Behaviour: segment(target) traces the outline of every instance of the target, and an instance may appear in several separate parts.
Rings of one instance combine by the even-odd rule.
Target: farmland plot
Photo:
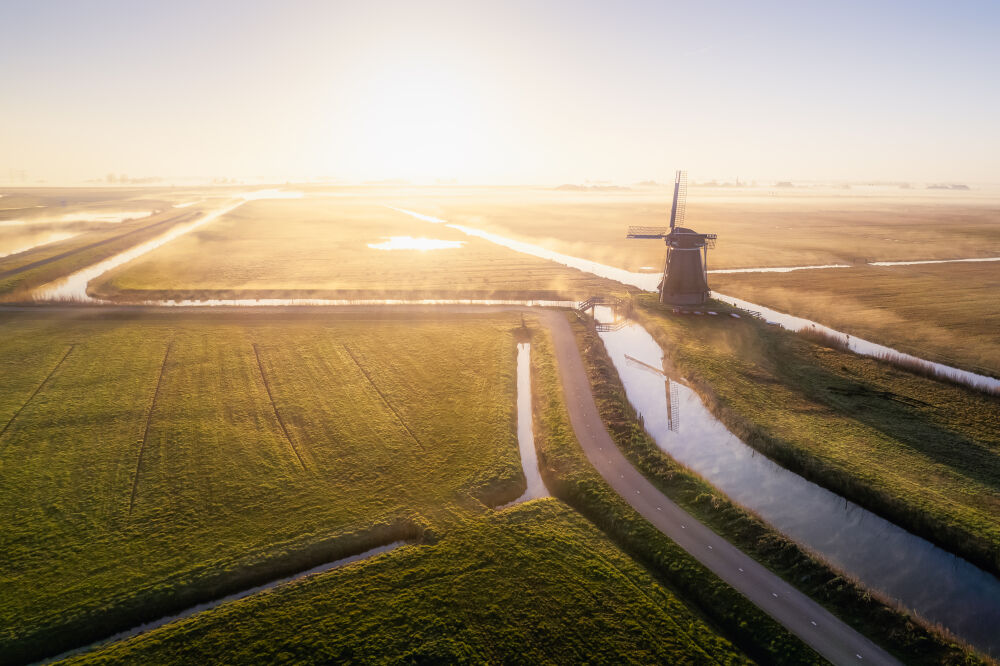
[[[204,596],[311,566],[353,547],[374,531],[397,538],[449,517],[456,507],[514,499],[523,489],[514,425],[514,322],[511,316],[371,322],[304,316],[290,322],[271,315],[174,314],[156,316],[126,315],[101,321],[83,314],[5,315],[0,324],[0,361],[6,389],[0,393],[0,504],[2,512],[0,579],[4,590],[0,603],[0,652],[7,660],[53,652],[53,646],[77,644],[140,618],[155,617]]]

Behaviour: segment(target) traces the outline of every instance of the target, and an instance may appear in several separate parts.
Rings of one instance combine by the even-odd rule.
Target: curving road
[[[476,313],[514,310],[536,315],[551,333],[561,383],[573,430],[588,459],[605,480],[641,515],[700,562],[833,664],[899,664],[894,657],[836,617],[810,598],[761,565],[691,516],[658,490],[624,456],[613,441],[602,422],[573,332],[562,311],[518,306],[486,306],[464,305],[396,306],[367,306],[256,308],[242,307],[182,308],[185,314],[210,312],[217,315],[255,310],[307,313],[312,310],[347,312],[425,312]],[[33,312],[37,314],[58,311],[104,315],[117,312],[161,312],[178,309],[153,306],[0,306],[0,312]]]
[[[833,664],[899,664],[894,657],[833,615],[823,607],[754,560],[691,516],[662,493],[625,458],[608,433],[600,417],[582,359],[569,323],[561,314],[547,311],[543,318],[551,332],[562,386],[573,429],[588,459],[612,488],[646,519],[699,561]]]

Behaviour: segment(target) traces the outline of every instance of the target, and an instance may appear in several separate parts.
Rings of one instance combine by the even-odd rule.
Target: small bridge
[[[630,303],[628,299],[612,296],[595,296],[577,304],[576,309],[579,313],[584,313],[588,310],[592,310],[597,306],[606,306],[616,309],[624,309],[628,307]]]

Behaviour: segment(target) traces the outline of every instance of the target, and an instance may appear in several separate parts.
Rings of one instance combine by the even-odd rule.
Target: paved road
[[[555,310],[509,306],[442,305],[438,306],[370,306],[263,308],[273,316],[275,310],[305,314],[310,311],[335,309],[338,313],[435,312],[464,313],[495,312],[502,309],[536,314],[551,333],[560,377],[573,429],[587,457],[604,479],[645,518],[699,561],[824,657],[835,664],[899,664],[895,658],[834,616],[817,603],[771,572],[692,517],[654,487],[621,453],[606,430],[599,414],[573,332],[563,313]],[[27,306],[0,306],[0,312],[30,311],[36,313],[72,312],[77,315],[106,316],[124,312],[163,312],[169,308],[150,306]],[[246,313],[259,308],[183,308],[184,314],[191,315],[206,311],[219,315]]]
[[[589,460],[609,484],[645,518],[699,561],[827,659],[835,664],[899,664],[895,658],[834,616],[813,600],[784,581],[692,517],[654,487],[620,452],[601,421],[584,366],[570,326],[561,314],[548,313],[543,317],[551,331],[562,385],[573,429]]]

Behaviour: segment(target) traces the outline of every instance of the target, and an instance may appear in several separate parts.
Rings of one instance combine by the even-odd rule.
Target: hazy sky
[[[812,2],[654,2],[456,1],[452,2],[210,1],[1,0],[0,19],[0,180],[23,168],[30,179],[79,180],[114,172],[137,176],[220,176],[279,179],[324,175],[348,180],[454,178],[467,183],[551,183],[599,180],[669,179],[675,168],[688,168],[692,178],[862,179],[1000,182],[1000,2]]]

